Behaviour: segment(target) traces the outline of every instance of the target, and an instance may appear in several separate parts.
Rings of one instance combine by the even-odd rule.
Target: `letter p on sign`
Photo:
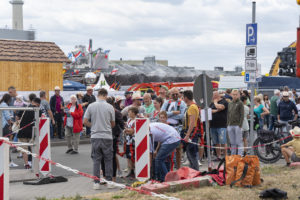
[[[247,47],[249,45],[257,45],[257,24],[247,24],[246,27],[246,43]]]

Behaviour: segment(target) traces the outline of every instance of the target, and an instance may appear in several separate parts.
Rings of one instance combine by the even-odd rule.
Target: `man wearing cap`
[[[150,87],[147,91],[147,94],[148,92],[151,96],[152,101],[153,100],[157,98],[157,97],[155,93]]]
[[[285,91],[285,92],[282,93],[282,100],[278,105],[278,113],[277,117],[279,122],[287,125],[288,128],[289,126],[288,121],[293,120],[297,120],[298,116],[298,110],[296,106],[289,98],[289,93]]]
[[[125,99],[126,97],[124,106],[126,107],[132,105],[133,102],[132,97],[132,92],[128,91],[125,92]]]
[[[165,85],[160,85],[159,93],[159,97],[160,97],[164,100],[166,100],[167,99],[168,89]]]
[[[52,96],[50,100],[50,106],[51,110],[54,115],[55,122],[56,126],[56,132],[59,138],[59,139],[63,139],[62,132],[62,121],[64,105],[64,101],[62,96],[60,96],[60,87],[56,86],[55,89],[55,95]]]
[[[82,100],[83,104],[82,102],[82,105],[85,112],[86,110],[90,104],[96,101],[96,97],[93,94],[93,88],[90,86],[88,86],[87,89],[87,91]],[[91,131],[90,127],[86,127],[86,135],[89,136],[91,132]]]
[[[143,98],[141,96],[139,92],[138,92],[132,95],[132,105],[125,107],[121,112],[123,117],[127,117],[128,115],[128,111],[130,107],[137,107],[139,111],[139,117],[142,117],[143,116],[145,112],[145,108],[142,105]]]

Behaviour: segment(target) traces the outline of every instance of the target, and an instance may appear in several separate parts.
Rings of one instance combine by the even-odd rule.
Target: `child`
[[[296,126],[294,129],[290,130],[291,135],[293,136],[293,140],[287,143],[282,145],[281,148],[282,153],[286,161],[286,165],[289,166],[291,162],[290,163],[290,158],[292,162],[300,162],[300,128]]]
[[[249,106],[248,108],[247,103],[248,98],[244,96],[242,96],[241,99],[242,103],[243,101],[244,107],[244,118],[242,126],[243,134],[243,139],[244,147],[247,147],[248,145],[248,140],[247,142],[249,135],[249,125],[248,121],[250,112]],[[248,153],[247,152],[247,149],[244,149],[244,154]]]
[[[135,143],[134,139],[135,129],[135,119],[139,112],[138,108],[134,107],[130,107],[128,111],[128,117],[127,125],[124,131],[126,140],[126,151],[125,149],[128,166],[129,172],[130,173],[126,176],[130,178],[135,178],[134,168],[135,168],[134,164],[135,158],[135,146],[134,148]]]
[[[14,101],[14,106],[19,107],[25,107],[26,105],[27,104],[23,101],[23,97],[20,95],[19,94],[16,98],[15,103]]]
[[[168,124],[167,122],[168,118],[166,111],[162,111],[160,112],[158,118],[159,116],[159,122],[163,123]]]

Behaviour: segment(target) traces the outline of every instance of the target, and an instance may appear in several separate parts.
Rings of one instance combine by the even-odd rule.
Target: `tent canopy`
[[[95,90],[93,91],[97,91],[101,89],[102,88],[106,89],[108,91],[115,91],[112,87],[111,89],[105,78],[103,73],[101,73],[97,84],[95,85],[93,89]]]
[[[86,86],[78,82],[68,80],[64,80],[63,83],[63,90],[66,91],[84,91],[86,90]]]

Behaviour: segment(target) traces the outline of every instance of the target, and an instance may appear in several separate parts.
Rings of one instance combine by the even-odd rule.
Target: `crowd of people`
[[[151,150],[151,158],[152,178],[158,181],[163,182],[167,173],[171,170],[178,169],[183,165],[189,165],[191,169],[199,170],[199,166],[205,161],[205,154],[203,145],[205,144],[205,123],[201,122],[200,115],[201,110],[194,101],[193,91],[180,88],[168,88],[162,85],[157,93],[150,88],[143,93],[126,91],[124,96],[110,97],[105,89],[99,89],[97,98],[93,94],[93,87],[87,87],[86,94],[79,93],[70,97],[66,102],[60,94],[60,88],[55,86],[55,92],[48,103],[45,91],[39,91],[39,98],[34,94],[29,94],[29,102],[24,101],[23,97],[17,95],[16,88],[10,87],[7,94],[3,94],[0,107],[17,106],[40,107],[40,115],[47,117],[51,120],[50,134],[52,139],[56,136],[60,139],[66,139],[67,145],[66,154],[78,154],[80,137],[84,135],[91,138],[93,169],[93,175],[100,178],[101,171],[108,181],[115,181],[117,176],[123,176],[117,155],[127,158],[127,178],[135,178],[135,118],[149,118],[150,122]],[[232,147],[230,152],[219,148],[213,149],[214,157],[213,161],[220,161],[227,153],[243,155],[248,153],[240,147],[248,146],[250,111],[250,92],[246,90],[230,89],[224,91],[214,91],[210,106],[212,113],[212,119],[210,123],[210,135],[212,145],[218,147]],[[269,99],[268,95],[260,94],[254,97],[255,130],[266,129],[273,130],[275,121],[286,124],[291,120],[297,119],[300,108],[300,99],[294,89],[290,91],[288,87],[284,87],[281,91],[276,89],[273,96]],[[11,140],[27,143],[31,142],[33,124],[26,126],[34,121],[34,115],[32,111],[15,112],[3,111],[2,125],[4,136],[9,135]],[[31,167],[30,158],[23,153],[24,165],[27,170]],[[14,123],[19,123],[21,129],[16,135],[11,135]],[[100,181],[96,180],[93,186],[94,190],[100,188]],[[11,167],[16,166],[11,160]],[[284,151],[287,156],[291,152]],[[184,163],[185,153],[187,158]],[[110,189],[114,185],[108,185]]]

